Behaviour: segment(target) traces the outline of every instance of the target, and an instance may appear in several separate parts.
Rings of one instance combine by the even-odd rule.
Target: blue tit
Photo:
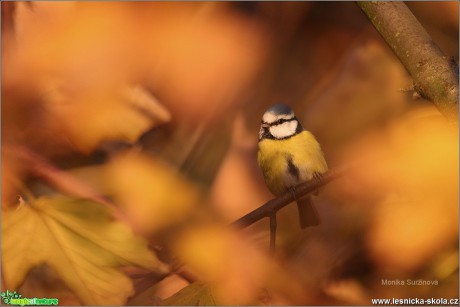
[[[258,153],[258,163],[262,171],[266,184],[270,190],[276,197],[288,191],[293,191],[295,185],[309,180],[320,175],[328,170],[327,164],[320,146],[313,134],[303,128],[290,107],[283,104],[276,104],[268,109],[263,115],[261,127],[259,132]],[[310,194],[296,199],[299,212],[299,216],[301,228],[309,226],[315,226],[320,224],[320,219],[318,214],[312,203]]]

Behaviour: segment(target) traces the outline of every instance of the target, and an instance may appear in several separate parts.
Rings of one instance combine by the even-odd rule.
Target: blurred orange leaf
[[[375,206],[375,221],[367,237],[367,243],[375,260],[392,270],[401,272],[414,270],[458,236],[458,158],[459,154],[458,131],[444,120],[436,110],[428,108],[412,112],[383,131],[374,133],[363,139],[351,151],[347,158],[353,160],[362,159],[363,164],[352,173],[349,178],[354,181],[354,187],[347,187],[363,195],[379,195],[380,202]]]
[[[199,199],[199,194],[196,188],[178,172],[158,159],[151,158],[145,155],[133,153],[127,153],[114,158],[107,167],[106,172],[107,182],[114,194],[115,198],[121,205],[128,216],[133,222],[133,226],[142,233],[149,234],[169,226],[182,222],[188,218],[191,211],[197,204]]]

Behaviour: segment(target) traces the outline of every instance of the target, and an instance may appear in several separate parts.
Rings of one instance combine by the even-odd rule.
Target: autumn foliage
[[[459,148],[458,123],[448,122],[430,102],[415,94],[410,76],[355,3],[277,2],[170,2],[2,2],[2,291],[16,291],[24,297],[57,298],[62,305],[371,305],[372,298],[458,298],[458,210]],[[291,105],[304,127],[318,137],[331,169],[345,165],[354,165],[343,177],[325,185],[313,200],[321,215],[322,225],[300,230],[295,206],[289,205],[278,212],[276,253],[270,255],[268,218],[239,230],[229,224],[273,198],[265,185],[256,161],[257,137],[261,116],[267,107],[279,101]],[[444,52],[458,62],[458,2],[423,3],[411,2],[408,6]],[[437,281],[437,286],[387,286],[383,280],[412,280]]]

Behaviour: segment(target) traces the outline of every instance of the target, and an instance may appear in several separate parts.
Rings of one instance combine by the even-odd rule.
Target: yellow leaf
[[[191,211],[198,202],[199,196],[197,189],[181,176],[179,172],[168,166],[162,162],[137,153],[128,153],[130,154],[121,155],[112,160],[107,169],[107,182],[113,191],[115,198],[121,205],[130,218],[141,233],[149,234],[169,226],[182,222],[188,218]]]
[[[112,220],[106,209],[89,201],[71,199],[63,197],[39,198],[31,204],[23,204],[13,211],[4,212],[2,218],[2,259],[4,278],[9,287],[16,289],[20,286],[30,270],[37,265],[44,263],[53,268],[71,290],[78,296],[82,303],[92,305],[122,305],[129,296],[133,294],[133,288],[131,280],[120,271],[117,267],[131,265],[138,266],[158,272],[164,271],[163,266],[152,252],[148,250],[146,243],[143,239],[135,237],[132,232],[126,225]]]

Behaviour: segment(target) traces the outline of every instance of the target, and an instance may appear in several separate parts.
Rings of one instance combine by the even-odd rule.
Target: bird
[[[257,162],[262,171],[265,182],[270,191],[277,197],[288,191],[292,193],[295,198],[295,187],[296,185],[314,178],[320,178],[328,169],[326,161],[320,145],[312,133],[304,129],[291,108],[284,104],[279,103],[272,106],[263,114],[261,126],[259,132]],[[303,229],[309,226],[316,226],[320,224],[320,217],[313,204],[310,195],[305,195],[296,199],[299,215],[300,227]]]

